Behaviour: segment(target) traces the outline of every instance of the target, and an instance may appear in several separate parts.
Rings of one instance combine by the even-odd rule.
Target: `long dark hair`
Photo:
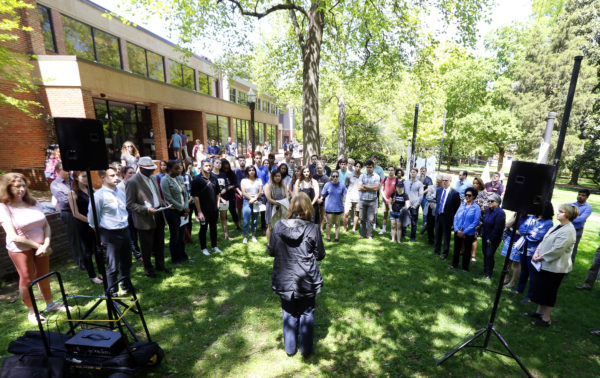
[[[225,158],[224,158],[220,160],[222,165],[221,168],[221,172],[225,173],[230,182],[235,182],[231,180],[236,180],[237,182],[237,177],[231,168],[231,165],[229,161]]]
[[[277,171],[280,171],[282,175],[282,181],[285,177],[289,176],[289,168],[287,164],[285,163],[280,163],[279,168],[278,166]],[[286,168],[286,172],[284,176],[283,172],[281,170],[281,169],[284,165]]]

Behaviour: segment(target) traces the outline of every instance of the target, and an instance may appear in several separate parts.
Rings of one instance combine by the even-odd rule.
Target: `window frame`
[[[48,50],[46,47],[46,41],[44,37],[44,31],[42,27],[42,34],[44,41],[44,46],[46,51],[49,52],[57,53],[57,47],[55,31],[53,20],[52,21],[51,9],[43,5],[38,3],[37,6],[39,12],[40,10],[40,16],[41,14],[41,9],[45,10],[48,16],[48,22],[50,30],[50,33],[52,38],[53,50]],[[40,21],[40,25],[42,26],[44,22],[43,17],[41,17]]]

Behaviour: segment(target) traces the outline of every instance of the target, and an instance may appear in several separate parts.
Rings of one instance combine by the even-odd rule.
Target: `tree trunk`
[[[318,93],[320,56],[324,23],[324,14],[320,1],[314,1],[308,13],[308,32],[306,35],[306,39],[302,45],[303,65],[303,141],[304,152],[303,155],[305,163],[310,161],[310,156],[320,154],[319,115],[319,102]]]
[[[338,142],[337,157],[336,161],[343,158],[346,158],[347,151],[346,146],[346,122],[345,124],[346,116],[346,107],[344,95],[340,95],[338,102]]]
[[[452,159],[453,141],[454,140],[450,140],[450,142],[448,145],[448,154],[447,167],[447,171],[450,171]]]
[[[571,185],[578,185],[578,181],[582,167],[582,165],[580,164],[578,164],[574,166],[571,172],[571,177],[569,183]]]
[[[500,147],[499,149],[499,153],[498,162],[497,171],[501,173],[503,168],[503,162],[505,155],[505,151],[504,147]]]

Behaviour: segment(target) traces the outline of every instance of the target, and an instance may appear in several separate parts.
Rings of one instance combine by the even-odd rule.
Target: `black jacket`
[[[311,222],[299,219],[286,219],[276,223],[270,238],[268,249],[269,255],[275,257],[272,276],[272,290],[286,301],[293,298],[312,297],[319,293],[323,284],[323,280],[317,262],[325,258],[325,251],[319,226]]]
[[[448,193],[448,197],[445,201],[444,212],[441,214],[445,217],[449,219],[453,219],[457,211],[461,204],[460,197],[459,193],[455,189],[451,188]],[[438,188],[436,192],[436,200],[437,206],[441,206],[441,200],[442,196],[443,188]],[[436,210],[436,215],[438,215],[437,212],[437,207]]]
[[[505,211],[499,207],[495,209],[490,208],[486,209],[485,214],[483,219],[482,232],[482,239],[485,244],[489,239],[493,245],[498,245],[501,241],[506,221]]]

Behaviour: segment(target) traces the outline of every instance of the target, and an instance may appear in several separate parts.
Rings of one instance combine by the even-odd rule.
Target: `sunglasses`
[[[334,178],[338,178],[340,176],[335,175],[330,177]]]
[[[471,194],[466,194],[463,196],[468,197],[473,197],[473,195]]]

